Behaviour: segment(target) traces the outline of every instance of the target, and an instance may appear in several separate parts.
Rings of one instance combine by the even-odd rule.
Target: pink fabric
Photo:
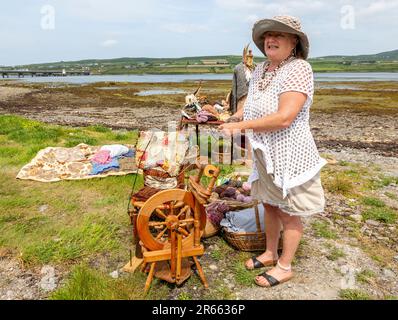
[[[100,150],[93,156],[92,161],[93,162],[101,164],[105,164],[110,163],[112,159],[110,156],[110,151],[108,150]]]

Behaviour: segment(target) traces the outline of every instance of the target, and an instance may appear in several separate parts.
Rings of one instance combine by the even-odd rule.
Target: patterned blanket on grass
[[[20,170],[16,178],[18,179],[33,180],[43,182],[53,182],[63,180],[74,180],[98,178],[115,175],[126,175],[132,173],[136,173],[137,169],[134,158],[119,158],[119,168],[110,170],[99,174],[91,175],[93,167],[91,161],[92,157],[100,150],[101,146],[90,146],[82,143],[72,148],[56,147],[50,147],[40,150],[34,159]]]

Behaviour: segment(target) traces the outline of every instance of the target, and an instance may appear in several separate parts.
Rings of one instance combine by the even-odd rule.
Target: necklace
[[[294,60],[295,58],[294,56],[290,56],[280,62],[278,66],[271,72],[267,72],[267,71],[270,66],[270,62],[267,62],[264,66],[262,75],[261,80],[259,84],[259,90],[261,91],[265,90],[272,81],[275,76],[277,75],[277,71],[285,65],[290,62]]]

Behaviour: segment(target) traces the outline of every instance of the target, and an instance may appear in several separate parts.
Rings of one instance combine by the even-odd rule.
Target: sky
[[[371,54],[398,49],[398,0],[199,0],[13,0],[3,0],[0,6],[0,65],[14,65],[47,62],[128,57],[165,57],[170,58],[211,55],[241,55],[244,46],[249,43],[255,55],[262,55],[251,40],[252,27],[255,21],[281,14],[289,14],[300,18],[303,28],[310,40],[310,56]]]

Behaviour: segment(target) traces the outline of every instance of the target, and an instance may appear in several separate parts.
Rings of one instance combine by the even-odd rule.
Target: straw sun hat
[[[276,16],[271,19],[265,19],[257,21],[254,25],[252,31],[252,38],[256,45],[265,56],[264,43],[264,34],[269,31],[280,32],[288,33],[297,35],[299,40],[296,49],[297,56],[307,60],[309,52],[309,41],[307,35],[303,32],[301,27],[301,23],[299,19],[295,17],[285,15],[283,16]]]

